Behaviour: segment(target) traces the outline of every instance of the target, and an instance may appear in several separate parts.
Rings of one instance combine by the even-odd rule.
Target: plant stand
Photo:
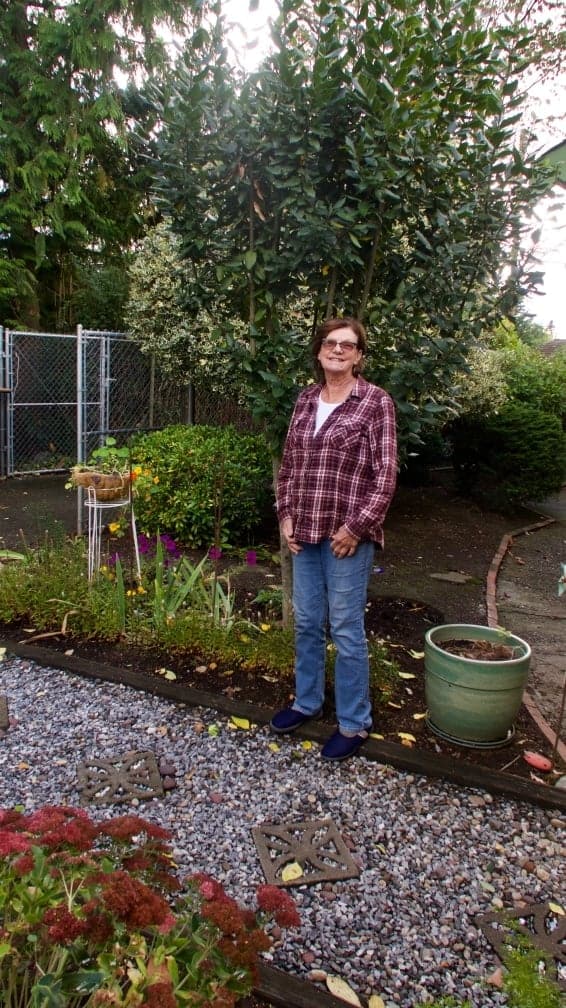
[[[138,580],[141,579],[141,567],[134,509],[131,497],[109,501],[102,501],[96,498],[96,490],[92,487],[88,487],[85,505],[88,512],[88,578],[91,582],[95,577],[100,567],[101,551],[101,538],[103,523],[103,518],[108,510],[127,507],[130,513],[130,522],[133,541]]]

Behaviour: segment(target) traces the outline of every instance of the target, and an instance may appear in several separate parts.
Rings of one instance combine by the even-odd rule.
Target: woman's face
[[[318,356],[318,360],[327,378],[337,378],[350,376],[355,365],[359,364],[363,354],[358,348],[358,338],[355,332],[349,327],[344,327],[331,332],[321,346]]]

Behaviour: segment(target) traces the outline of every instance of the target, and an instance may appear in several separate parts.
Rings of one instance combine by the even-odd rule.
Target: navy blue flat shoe
[[[321,711],[316,712],[315,714],[309,715],[289,707],[282,710],[275,714],[271,721],[270,726],[274,732],[283,734],[292,732],[302,725],[313,719],[320,717]]]
[[[355,754],[367,739],[367,735],[357,734],[352,737],[348,737],[341,734],[339,730],[330,737],[324,745],[321,751],[321,757],[327,760],[336,761],[344,760]]]

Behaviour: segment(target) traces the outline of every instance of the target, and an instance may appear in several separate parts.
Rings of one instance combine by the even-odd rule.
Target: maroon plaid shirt
[[[291,517],[296,540],[314,544],[331,537],[343,524],[356,538],[375,541],[383,545],[383,522],[395,490],[397,470],[396,428],[393,401],[383,389],[358,378],[350,396],[333,411],[315,436],[314,431],[317,406],[322,386],[317,384],[302,391],[297,401],[289,427],[277,484],[277,509],[279,521]]]

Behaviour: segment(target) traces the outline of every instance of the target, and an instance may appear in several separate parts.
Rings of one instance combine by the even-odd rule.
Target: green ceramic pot
[[[531,647],[520,638],[508,632],[478,625],[448,624],[432,628],[425,635],[425,683],[429,725],[438,735],[460,744],[475,747],[494,747],[503,745],[513,737],[515,718],[520,708],[528,674],[531,655]],[[449,640],[486,641],[512,648],[513,656],[508,659],[492,661],[454,655],[442,649],[442,643]]]

